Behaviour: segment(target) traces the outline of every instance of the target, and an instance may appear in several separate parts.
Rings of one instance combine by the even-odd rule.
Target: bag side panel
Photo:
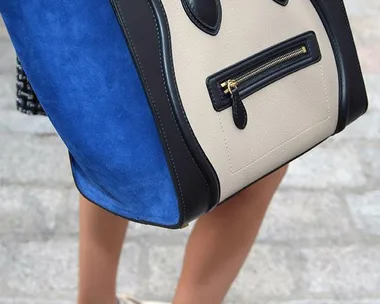
[[[42,105],[59,134],[67,146],[73,158],[73,173],[80,191],[91,200],[106,209],[119,215],[136,221],[169,227],[177,227],[182,225],[181,220],[183,211],[180,207],[157,129],[144,91],[123,34],[109,0],[94,0],[90,2],[84,0],[38,1],[0,0],[0,8],[12,40],[27,75]]]

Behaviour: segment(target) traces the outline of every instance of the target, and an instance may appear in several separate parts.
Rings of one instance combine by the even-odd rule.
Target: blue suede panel
[[[109,0],[32,0],[28,1],[14,0],[0,0],[0,9],[14,45],[30,81],[41,103],[59,134],[67,146],[73,158],[72,167],[77,186],[83,194],[100,206],[124,217],[170,226],[179,223],[178,201],[153,117],[124,37],[113,11]]]

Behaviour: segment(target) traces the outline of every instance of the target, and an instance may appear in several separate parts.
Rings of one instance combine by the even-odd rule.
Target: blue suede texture
[[[178,201],[153,117],[129,50],[109,0],[32,0],[28,1],[14,0],[0,0],[0,10],[16,50],[28,77],[44,109],[61,137],[67,146],[72,158],[72,166],[74,178],[79,189],[86,197],[100,206],[123,217],[165,226],[172,226],[177,224],[180,218]]]

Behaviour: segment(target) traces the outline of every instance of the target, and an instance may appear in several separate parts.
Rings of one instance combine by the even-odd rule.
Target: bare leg
[[[279,184],[286,172],[286,168],[283,168],[251,186],[211,213],[204,216],[197,223],[190,238],[187,246],[183,269],[174,301],[175,304],[220,304],[231,286],[242,266],[254,242],[268,206]]]
[[[182,275],[180,279],[174,302],[176,304],[220,304],[243,264],[257,234],[268,205],[285,172],[285,167],[245,190],[211,213],[201,218],[196,225],[188,243]],[[81,197],[80,204],[80,270],[78,304],[115,304],[116,280],[118,263],[128,221],[122,219],[107,212]]]
[[[104,210],[82,197],[80,199],[80,245],[79,260],[80,266],[78,304],[115,304],[116,300],[115,296],[116,290],[117,267],[124,238],[128,222]]]

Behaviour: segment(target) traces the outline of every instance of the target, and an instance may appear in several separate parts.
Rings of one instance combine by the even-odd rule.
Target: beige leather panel
[[[338,78],[334,56],[329,40],[322,24],[311,2],[307,0],[291,0],[288,6],[283,7],[270,0],[222,0],[223,18],[221,30],[215,38],[201,31],[188,19],[179,0],[162,0],[168,17],[171,31],[174,66],[179,90],[186,113],[198,141],[217,172],[221,187],[221,200],[226,199],[242,188],[309,149],[334,133],[338,116]],[[321,62],[288,76],[253,94],[243,101],[248,113],[248,124],[245,130],[239,130],[233,123],[231,108],[221,112],[214,111],[206,86],[207,77],[260,51],[310,30],[315,32],[321,49],[322,57]]]

